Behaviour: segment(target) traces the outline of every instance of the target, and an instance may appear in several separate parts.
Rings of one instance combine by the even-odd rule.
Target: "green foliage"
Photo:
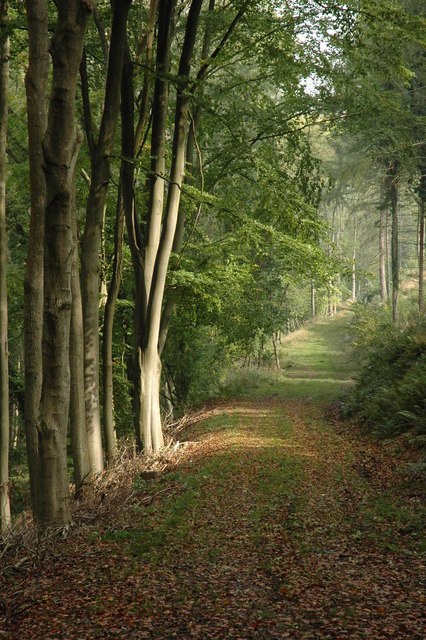
[[[426,316],[398,326],[392,324],[387,313],[382,309],[369,309],[365,306],[358,305],[354,322],[355,343],[362,358],[363,366],[356,386],[353,391],[346,410],[349,415],[353,415],[362,420],[380,437],[389,437],[407,430],[413,430],[420,443],[426,434]]]

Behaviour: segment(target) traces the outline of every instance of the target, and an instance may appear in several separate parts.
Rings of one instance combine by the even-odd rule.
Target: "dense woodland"
[[[382,412],[380,403],[385,388],[392,433],[424,425],[424,206],[426,194],[424,4],[417,0],[284,1],[280,0],[42,0],[1,0],[0,149],[0,288],[1,526],[4,533],[10,526],[10,467],[22,464],[26,450],[33,515],[39,525],[67,525],[71,518],[71,491],[83,494],[116,456],[119,438],[134,437],[138,450],[149,456],[164,447],[164,426],[207,399],[219,395],[229,367],[279,367],[278,348],[281,338],[315,316],[333,315],[344,300],[355,303],[355,340],[370,358],[358,388],[346,409],[366,421]]]

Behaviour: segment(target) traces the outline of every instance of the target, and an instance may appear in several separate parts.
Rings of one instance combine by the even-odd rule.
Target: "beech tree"
[[[89,454],[92,473],[101,473],[104,464],[102,447],[99,390],[99,255],[106,196],[110,177],[110,159],[120,107],[120,91],[126,34],[127,16],[131,0],[116,0],[112,4],[111,36],[109,46],[107,73],[104,103],[98,138],[95,142],[89,99],[84,98],[86,132],[91,158],[91,177],[84,231],[81,247],[81,272],[84,333],[85,388],[86,426],[89,443]],[[115,442],[113,433],[110,428],[106,433],[107,453],[111,459],[115,454]]]
[[[0,518],[1,532],[7,531],[11,521],[9,491],[9,381],[8,352],[8,317],[6,272],[7,268],[6,202],[6,156],[8,109],[9,66],[10,40],[8,30],[8,0],[2,0],[0,4],[0,422]]]
[[[77,79],[87,27],[93,6],[89,0],[58,1],[54,35],[49,43],[46,3],[42,0],[27,3],[27,11],[30,57],[26,81],[28,101],[28,123],[30,146],[32,206],[32,233],[30,237],[26,281],[27,300],[26,305],[26,383],[30,407],[26,414],[27,446],[34,513],[39,524],[66,524],[70,518],[69,487],[66,448],[70,395],[70,330],[72,295],[71,280],[73,247],[72,226],[72,183],[79,144],[75,127],[75,100]],[[49,48],[52,58],[51,94],[47,100]]]

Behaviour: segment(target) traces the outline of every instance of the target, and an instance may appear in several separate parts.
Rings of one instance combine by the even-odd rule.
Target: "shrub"
[[[397,326],[391,323],[382,307],[375,310],[367,309],[357,309],[355,313],[354,327],[354,344],[361,356],[362,364],[360,375],[346,407],[346,413],[364,421],[380,437],[389,437],[410,429],[414,430],[417,438],[424,441],[426,432],[426,317]]]

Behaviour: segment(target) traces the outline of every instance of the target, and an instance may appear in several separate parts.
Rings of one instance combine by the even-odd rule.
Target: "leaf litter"
[[[187,444],[169,446],[169,452],[151,462],[149,467],[129,451],[94,490],[75,507],[74,525],[63,538],[54,533],[36,538],[15,531],[15,539],[3,548],[0,600],[0,636],[9,640],[110,638],[215,639],[357,639],[380,640],[388,638],[420,640],[424,638],[424,567],[421,551],[421,479],[413,477],[407,464],[416,454],[402,441],[397,452],[370,439],[340,420],[328,405],[270,398],[253,401],[235,400],[213,406],[189,422],[180,434]]]

